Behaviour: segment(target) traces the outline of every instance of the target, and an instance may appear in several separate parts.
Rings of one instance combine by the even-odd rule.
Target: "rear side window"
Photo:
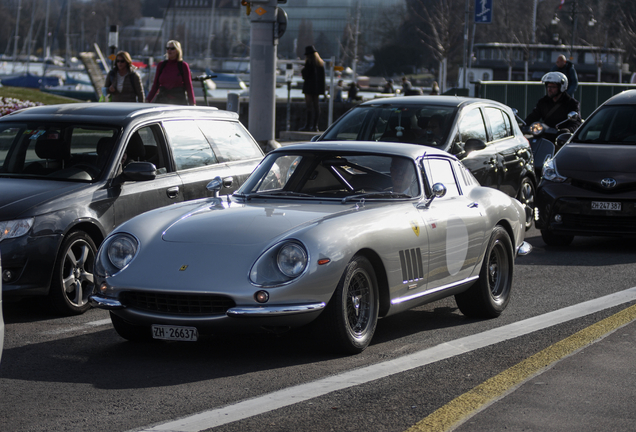
[[[461,137],[461,141],[465,142],[469,139],[479,139],[485,142],[488,142],[486,132],[484,121],[480,109],[472,109],[465,114],[462,118],[459,126]]]
[[[494,141],[506,138],[512,136],[510,125],[510,121],[507,116],[502,110],[495,108],[490,107],[486,107],[484,110],[486,116],[490,124],[492,135],[493,135],[492,140]]]
[[[222,162],[226,162],[239,161],[258,158],[262,158],[263,154],[260,148],[241,124],[237,122],[222,121],[214,120],[196,120],[197,124],[211,145],[218,158]]]
[[[169,140],[169,144],[173,154],[175,165],[177,170],[183,170],[201,167],[216,164],[218,161],[210,145],[201,131],[197,126],[196,122],[192,120],[181,120],[177,121],[168,121],[163,123]]]

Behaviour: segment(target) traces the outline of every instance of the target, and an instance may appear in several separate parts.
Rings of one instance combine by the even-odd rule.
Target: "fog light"
[[[10,282],[14,277],[14,275],[12,271],[10,270],[4,270],[2,274],[2,278],[3,282]]]
[[[561,223],[562,221],[562,216],[559,214],[558,214],[554,216],[554,221],[558,223]]]
[[[269,299],[269,294],[267,291],[263,291],[263,290],[255,293],[254,297],[257,302],[260,303],[266,303]]]

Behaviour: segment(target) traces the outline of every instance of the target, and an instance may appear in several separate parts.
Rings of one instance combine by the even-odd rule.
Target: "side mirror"
[[[206,187],[208,191],[213,192],[213,197],[217,197],[220,190],[223,186],[223,181],[221,177],[220,176],[216,176],[215,178],[208,183]]]
[[[482,150],[486,148],[486,145],[484,141],[480,139],[471,138],[466,141],[464,145],[464,150],[467,154],[473,151]]]
[[[135,181],[145,181],[154,180],[156,177],[156,166],[150,162],[143,161],[139,162],[131,162],[125,166],[122,173],[122,177],[126,180]]]
[[[435,183],[432,187],[432,196],[419,203],[417,206],[418,209],[429,209],[430,205],[435,198],[441,198],[445,196],[447,189],[444,184],[440,183]]]

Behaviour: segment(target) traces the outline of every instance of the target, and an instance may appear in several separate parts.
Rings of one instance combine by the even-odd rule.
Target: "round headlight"
[[[138,243],[136,239],[128,235],[120,235],[109,242],[107,251],[109,260],[116,268],[120,270],[130,263],[136,254],[138,249]]]
[[[294,278],[298,276],[303,272],[307,265],[307,254],[302,246],[296,243],[286,243],[279,251],[277,257],[277,263],[280,270],[286,277]]]

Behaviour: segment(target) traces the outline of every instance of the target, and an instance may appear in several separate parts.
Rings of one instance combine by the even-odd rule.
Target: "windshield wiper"
[[[298,192],[290,191],[273,191],[269,192],[263,192],[248,194],[246,198],[263,197],[281,196],[288,197],[305,197],[314,198],[315,196],[310,194]]]
[[[412,198],[412,196],[407,194],[402,193],[398,193],[390,191],[385,191],[381,192],[374,192],[362,193],[348,196],[343,198],[340,202],[343,204],[349,201],[354,200],[374,197],[378,198],[382,198],[386,197],[391,198]]]

